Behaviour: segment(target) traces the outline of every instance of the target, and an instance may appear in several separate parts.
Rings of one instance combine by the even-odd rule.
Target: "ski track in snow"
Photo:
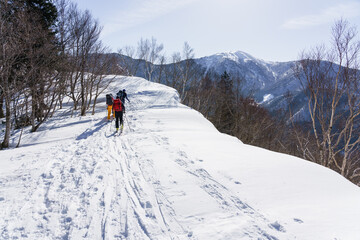
[[[168,102],[163,102],[163,93],[159,90],[142,90],[133,94],[132,101],[126,116],[124,130],[120,136],[114,135],[114,122],[107,122],[104,117],[105,109],[100,118],[94,118],[89,127],[75,139],[50,147],[46,155],[35,152],[29,152],[33,160],[25,163],[10,175],[0,176],[0,188],[19,193],[12,198],[0,201],[12,207],[1,210],[0,231],[0,239],[58,239],[62,240],[73,239],[203,239],[206,226],[214,226],[218,218],[239,227],[226,233],[214,233],[214,239],[230,239],[277,239],[286,229],[278,222],[271,222],[241,199],[240,197],[210,175],[207,170],[199,166],[196,161],[197,157],[185,152],[180,146],[171,144],[169,137],[162,131],[163,119],[143,119],[154,109],[162,110],[168,108],[185,107],[181,105],[177,106],[171,98]],[[216,212],[199,215],[186,214],[189,210],[182,201],[187,199],[195,210],[199,207],[195,205],[198,194],[206,195]],[[193,185],[194,191],[189,191],[179,183],[183,182]],[[157,128],[147,129],[145,121],[153,121]],[[127,89],[136,89],[136,83],[128,83]],[[19,161],[24,155],[18,154],[11,160]],[[158,161],[162,161],[164,168],[158,169]],[[155,152],[163,155],[162,160],[157,158]],[[171,169],[167,174],[166,168]]]

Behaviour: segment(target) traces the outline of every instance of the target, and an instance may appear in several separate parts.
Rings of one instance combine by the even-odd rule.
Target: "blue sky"
[[[159,43],[163,43],[167,55],[170,56],[173,52],[181,51],[186,40],[194,50],[196,57],[208,56],[216,53],[241,50],[258,58],[269,61],[286,61],[298,59],[300,52],[320,44],[328,44],[331,39],[331,28],[336,20],[343,18],[347,20],[360,31],[360,0],[224,0],[85,0],[73,0],[82,9],[88,9],[104,28],[101,37],[102,41],[114,51],[127,45],[136,46],[138,41],[142,38],[156,38]]]

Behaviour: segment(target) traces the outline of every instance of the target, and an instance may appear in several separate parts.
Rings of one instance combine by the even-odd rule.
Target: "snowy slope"
[[[333,171],[300,159],[245,145],[235,138],[220,133],[199,113],[180,104],[175,90],[140,78],[120,77],[111,87],[110,91],[114,93],[125,87],[132,103],[128,104],[124,131],[121,136],[113,136],[114,123],[105,121],[106,110],[105,103],[99,104],[96,115],[83,117],[70,117],[69,109],[62,109],[36,133],[25,133],[21,148],[0,151],[0,239],[303,239],[359,239],[360,229],[358,222],[360,218],[360,189]]]

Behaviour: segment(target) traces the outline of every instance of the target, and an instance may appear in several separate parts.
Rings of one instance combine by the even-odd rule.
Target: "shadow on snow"
[[[84,132],[77,137],[76,140],[81,140],[86,139],[91,136],[96,132],[100,130],[100,129],[106,125],[107,125],[106,116],[105,118],[101,120],[93,126],[95,126],[95,128],[89,129],[89,128]]]

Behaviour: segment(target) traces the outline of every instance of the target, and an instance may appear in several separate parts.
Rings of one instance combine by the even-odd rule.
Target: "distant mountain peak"
[[[250,61],[255,62],[257,62],[263,64],[268,64],[273,65],[281,63],[282,62],[273,61],[269,61],[259,58],[257,58],[246,52],[238,50],[239,51],[236,51],[222,52],[207,56],[206,56],[199,59],[210,58],[215,58],[219,60],[219,58],[223,59],[223,60],[227,59],[238,63],[245,62],[245,63]]]
[[[238,51],[234,52],[224,52],[218,53],[207,57],[220,57],[224,59],[228,59],[237,62],[242,62],[250,61],[255,61],[259,60],[249,54],[241,51]]]

